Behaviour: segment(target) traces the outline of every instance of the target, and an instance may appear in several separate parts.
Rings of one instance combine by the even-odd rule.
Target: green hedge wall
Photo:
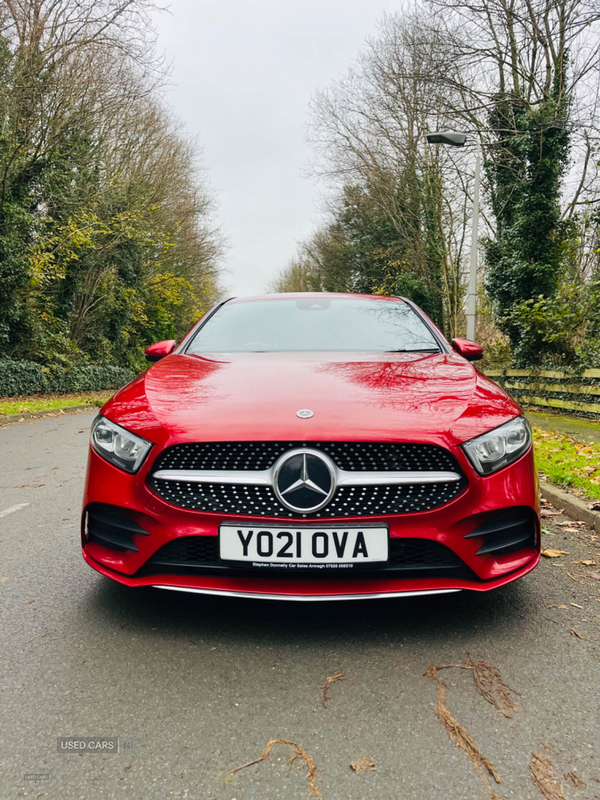
[[[50,368],[31,361],[16,361],[5,359],[0,361],[0,396],[7,397],[40,393],[68,393],[117,389],[133,379],[136,375],[128,369],[110,365],[89,365],[66,369],[54,367]]]

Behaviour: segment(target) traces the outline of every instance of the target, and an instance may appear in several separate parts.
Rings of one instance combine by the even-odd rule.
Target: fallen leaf
[[[363,771],[376,769],[373,759],[369,758],[363,755],[361,757],[354,761],[350,763],[350,767],[356,774],[360,774]]]
[[[584,639],[576,630],[572,628],[571,630],[571,634],[582,640]]]
[[[326,678],[322,685],[323,691],[323,695],[321,703],[324,708],[327,708],[327,703],[329,699],[328,693],[330,688],[333,683],[337,682],[341,682],[345,680],[345,674],[342,672],[338,672]]]
[[[32,599],[27,602],[27,605],[29,605],[35,602],[35,599]]]
[[[564,556],[568,554],[568,552],[553,548],[547,548],[543,550],[542,549],[541,554],[549,558],[556,558]]]
[[[575,603],[571,603],[570,605],[574,607],[576,607],[582,610],[583,610],[583,606],[580,605]]]
[[[566,521],[557,521],[555,524],[559,526],[584,526],[587,524],[586,523],[582,521],[568,520]]]
[[[546,800],[567,800],[562,786],[556,779],[556,774],[550,761],[546,757],[536,753],[532,753],[530,765],[531,778],[540,792]]]
[[[600,502],[593,502],[588,504],[588,508],[593,511],[600,511]]]
[[[589,573],[589,577],[590,577],[596,580],[600,580],[600,575],[599,573],[591,572],[593,573]]]
[[[565,605],[559,604],[561,605],[555,605],[549,606],[559,609],[565,609],[569,608]]]
[[[494,779],[498,785],[502,782],[493,763],[482,754],[473,738],[459,723],[446,706],[446,700],[447,684],[438,676],[438,670],[452,668],[471,668],[473,672],[475,685],[480,693],[507,716],[510,716],[507,705],[515,709],[509,694],[507,698],[502,696],[511,691],[499,678],[499,684],[497,688],[479,687],[475,678],[475,669],[468,664],[430,665],[423,675],[432,679],[438,686],[438,693],[435,709],[436,715],[446,730],[448,736],[452,742],[466,753],[476,769],[482,766]],[[486,662],[472,662],[470,663],[486,664],[488,671],[492,677],[499,676],[497,669]],[[484,783],[488,786],[488,780],[484,775]]]
[[[184,773],[180,773],[175,776],[175,777],[180,779],[184,777]]]
[[[502,680],[499,670],[492,664],[483,660],[474,660],[469,656],[465,664],[459,666],[472,670],[474,686],[477,692],[507,718],[512,718],[512,712],[518,711],[514,698],[519,694]]]
[[[597,562],[593,560],[582,560],[578,562],[575,563],[579,563],[586,566],[597,566]]]
[[[226,776],[233,776],[236,772],[258,763],[268,761],[269,756],[272,748],[275,744],[280,744],[285,746],[292,750],[292,754],[288,760],[290,766],[294,761],[298,760],[305,761],[307,768],[307,774],[306,778],[309,785],[309,798],[313,797],[319,800],[324,800],[316,782],[316,777],[318,773],[314,760],[302,747],[293,741],[278,739],[270,739],[265,747],[261,756],[229,771],[220,780],[228,781]]]
[[[575,788],[580,789],[584,789],[587,787],[586,783],[582,780],[573,772],[566,772],[563,776],[568,783]]]
[[[132,767],[132,763],[130,763],[126,768],[125,766],[124,771],[129,771]]]
[[[561,511],[551,510],[547,508],[543,508],[540,513],[542,517],[555,516],[560,515]]]

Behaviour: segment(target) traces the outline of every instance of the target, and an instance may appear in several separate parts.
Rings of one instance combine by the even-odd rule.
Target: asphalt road
[[[568,798],[600,798],[600,582],[589,575],[600,568],[573,562],[600,559],[600,541],[584,528],[569,532],[563,517],[547,517],[544,545],[567,551],[568,555],[548,560],[522,581],[492,593],[358,603],[297,604],[212,598],[151,590],[128,590],[101,577],[84,564],[79,551],[79,513],[91,412],[39,419],[0,427],[0,525],[1,799],[23,797],[48,800],[131,798],[135,800],[291,800],[309,795],[304,762],[286,763],[290,750],[275,744],[269,760],[231,774],[232,769],[258,757],[271,737],[297,742],[315,761],[322,800],[478,800],[491,796],[484,783],[485,768],[475,769],[464,751],[454,745],[434,712],[438,686],[423,674],[429,665],[464,663],[468,655],[492,663],[518,695],[513,718],[506,718],[475,691],[470,670],[448,669],[439,674],[448,683],[447,707],[494,765],[503,783],[490,782],[499,797],[522,799],[543,797],[529,775],[532,752],[548,758]],[[136,740],[134,753],[57,753],[57,736],[119,736]],[[321,705],[323,679],[340,671],[346,678],[332,685],[327,709]],[[363,754],[373,759],[377,769],[355,775],[348,765]],[[562,776],[573,771],[588,787],[576,790]]]

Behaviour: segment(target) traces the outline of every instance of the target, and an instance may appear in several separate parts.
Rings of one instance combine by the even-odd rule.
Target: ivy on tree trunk
[[[489,121],[493,137],[491,148],[495,151],[485,163],[492,190],[492,206],[497,225],[496,237],[485,244],[487,265],[486,288],[497,307],[499,326],[509,337],[517,361],[521,366],[540,363],[551,346],[541,329],[521,324],[523,306],[529,301],[552,298],[557,291],[567,234],[566,227],[561,223],[560,198],[562,179],[568,164],[570,139],[568,125],[569,99],[564,90],[564,70],[556,78],[549,94],[536,107],[527,103],[522,96],[509,92],[497,93]]]

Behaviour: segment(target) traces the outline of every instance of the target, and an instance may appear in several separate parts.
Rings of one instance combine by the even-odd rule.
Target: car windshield
[[[341,352],[439,352],[439,346],[430,330],[408,304],[398,301],[357,298],[320,298],[309,297],[256,300],[226,303],[203,325],[185,351],[192,354],[246,352]]]

